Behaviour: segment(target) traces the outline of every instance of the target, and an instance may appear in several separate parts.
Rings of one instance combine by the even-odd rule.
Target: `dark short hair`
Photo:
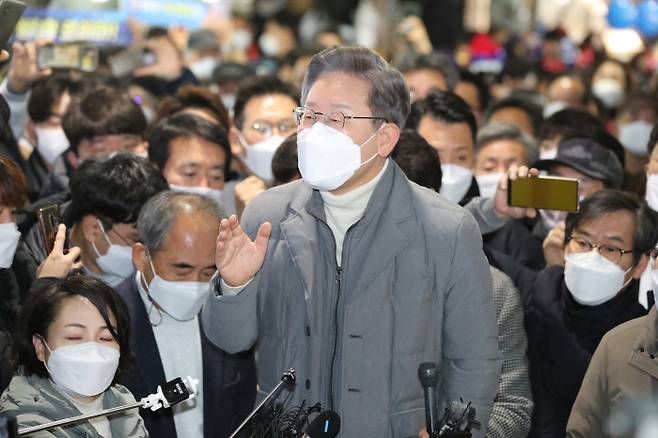
[[[170,148],[173,141],[180,138],[185,139],[197,137],[217,146],[224,151],[226,158],[224,169],[224,174],[228,176],[230,169],[232,157],[231,149],[226,130],[223,127],[204,118],[193,114],[180,113],[164,119],[154,127],[149,136],[148,143],[149,143],[148,154],[149,160],[155,164],[163,172],[170,155]]]
[[[543,118],[543,111],[541,107],[526,96],[522,95],[512,95],[514,96],[507,97],[493,103],[486,112],[485,120],[488,121],[494,113],[500,110],[510,108],[518,109],[526,114],[533,128],[533,135],[537,135],[540,129]]]
[[[252,99],[263,96],[270,95],[282,95],[290,97],[294,102],[299,103],[300,99],[300,94],[298,89],[293,85],[273,76],[253,76],[242,81],[238,89],[234,106],[234,122],[237,128],[241,129],[244,122],[244,112],[247,105]]]
[[[72,150],[77,154],[79,143],[85,139],[91,139],[97,136],[132,134],[143,137],[147,124],[145,117],[141,109],[128,94],[117,88],[105,86],[99,86],[85,93],[78,98],[72,101],[63,119],[63,128],[69,141]]]
[[[207,89],[203,87],[191,85],[187,85],[180,88],[175,96],[164,98],[158,107],[156,115],[156,122],[162,119],[182,112],[188,109],[199,109],[210,113],[215,120],[224,128],[228,131],[230,128],[230,117],[228,111],[223,104],[219,96],[211,92]]]
[[[434,52],[427,54],[415,54],[402,60],[397,68],[403,73],[421,70],[432,70],[438,72],[444,79],[449,91],[454,91],[459,79],[459,72],[452,60],[447,56],[438,52]]]
[[[71,202],[66,211],[66,220],[71,225],[80,221],[85,215],[92,214],[106,221],[106,225],[117,223],[135,223],[143,205],[154,195],[169,188],[167,182],[158,169],[145,159],[131,154],[123,153],[110,158],[92,158],[84,161],[80,166],[70,182]]]
[[[30,119],[35,123],[41,123],[46,121],[52,114],[52,106],[61,98],[64,93],[68,93],[72,100],[73,100],[91,88],[94,83],[88,79],[72,79],[68,73],[56,72],[48,77],[36,80],[32,86],[27,108]]]
[[[49,327],[57,318],[66,299],[77,297],[85,298],[94,305],[109,328],[111,334],[120,346],[120,357],[118,370],[112,383],[119,381],[121,372],[125,370],[131,358],[130,340],[130,326],[129,309],[121,297],[109,286],[103,282],[90,276],[74,275],[64,279],[57,279],[46,283],[29,294],[20,312],[19,321],[19,334],[15,341],[16,348],[15,357],[15,365],[23,370],[27,376],[35,375],[44,378],[48,377],[48,372],[45,366],[37,357],[32,341],[34,334],[47,340]],[[116,319],[116,325],[111,324],[110,314]]]
[[[476,87],[477,92],[478,96],[478,100],[480,104],[480,108],[483,112],[487,108],[490,102],[491,98],[491,94],[488,85],[485,80],[481,74],[474,73],[468,70],[461,70],[460,73],[460,81],[465,82],[471,84]]]
[[[404,129],[401,133],[397,144],[392,154],[393,159],[406,175],[408,179],[420,185],[439,192],[441,187],[442,172],[438,154],[436,150],[419,134],[415,131],[408,129]]]
[[[601,120],[590,113],[586,111],[571,108],[567,108],[556,112],[546,119],[542,123],[538,138],[541,139],[551,139],[558,135],[562,138],[569,137],[589,137],[594,132],[598,130],[605,130],[605,125]]]
[[[565,238],[568,239],[576,229],[586,222],[603,216],[612,213],[623,210],[629,211],[633,215],[635,222],[635,229],[633,235],[633,258],[637,262],[641,256],[653,250],[658,242],[658,214],[651,209],[644,200],[639,199],[634,195],[620,190],[606,189],[593,194],[581,202],[577,213],[571,213],[567,216],[566,223]]]
[[[298,164],[297,139],[297,134],[295,133],[288,136],[277,149],[274,154],[271,165],[272,169],[273,177],[275,184],[284,184],[290,182],[300,175]]]
[[[471,131],[471,136],[474,143],[477,132],[477,126],[475,117],[469,107],[463,99],[457,95],[451,92],[436,90],[432,90],[426,97],[418,100],[412,104],[410,113],[407,119],[406,127],[417,131],[423,117],[428,116],[435,120],[451,124],[460,123],[466,123]]]
[[[397,70],[393,68],[378,54],[367,48],[355,46],[340,46],[327,49],[313,56],[308,66],[302,89],[302,104],[305,104],[310,89],[321,75],[336,72],[341,72],[364,80],[370,84],[370,90],[368,98],[368,104],[373,116],[381,117],[403,129],[410,109],[410,95],[402,74]]]
[[[20,167],[11,159],[7,156],[0,154],[0,205],[18,208],[23,208],[27,201],[27,183],[26,178]]]

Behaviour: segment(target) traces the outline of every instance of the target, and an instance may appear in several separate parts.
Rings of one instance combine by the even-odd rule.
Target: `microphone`
[[[178,378],[158,387],[156,392],[143,398],[138,402],[104,410],[100,412],[73,417],[55,421],[40,425],[23,428],[18,431],[18,436],[22,436],[94,418],[102,416],[114,414],[137,408],[151,409],[153,412],[162,408],[168,408],[185,400],[194,398],[198,395],[197,387],[199,384],[199,380],[188,376],[186,379]]]
[[[306,435],[310,438],[333,438],[337,436],[340,431],[341,421],[339,415],[333,411],[322,411],[309,425],[306,431]]]
[[[437,365],[433,362],[425,362],[420,364],[418,371],[418,376],[424,391],[426,422],[427,433],[433,438],[438,436],[437,423],[437,419],[436,419],[438,408],[436,394],[436,390],[439,380]]]

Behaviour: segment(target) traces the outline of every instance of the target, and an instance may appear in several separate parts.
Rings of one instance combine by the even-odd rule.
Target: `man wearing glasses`
[[[581,202],[578,213],[569,215],[566,221],[565,266],[550,266],[538,272],[524,268],[510,259],[494,254],[495,264],[512,278],[522,295],[528,339],[528,352],[531,385],[535,407],[531,437],[564,437],[568,418],[592,355],[604,334],[620,324],[646,314],[646,310],[638,302],[639,280],[648,263],[649,254],[658,242],[658,217],[645,203],[625,192],[607,189],[597,192]]]
[[[325,50],[311,59],[304,83],[301,108],[295,110],[299,164],[302,180],[267,191],[249,204],[240,223],[235,216],[221,222],[215,261],[220,275],[204,307],[202,317],[207,336],[228,353],[246,350],[258,340],[258,380],[260,398],[279,382],[283,371],[292,366],[297,372],[297,385],[284,397],[287,407],[318,402],[326,409],[333,409],[342,417],[341,437],[414,437],[425,424],[423,392],[416,374],[420,363],[434,360],[441,368],[440,397],[441,413],[447,402],[461,397],[476,406],[478,420],[487,425],[498,384],[501,366],[494,309],[491,298],[491,280],[477,223],[465,210],[434,193],[409,182],[395,162],[388,158],[396,144],[410,107],[409,94],[402,75],[369,49],[353,47],[338,47]],[[474,436],[484,436],[484,427]]]

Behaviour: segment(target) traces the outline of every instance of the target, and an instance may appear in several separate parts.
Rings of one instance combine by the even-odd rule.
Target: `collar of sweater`
[[[320,193],[324,202],[325,209],[332,214],[336,219],[344,218],[353,218],[356,220],[346,225],[349,226],[363,215],[374,189],[386,170],[389,164],[389,159],[387,159],[379,173],[372,179],[363,185],[356,188],[349,192],[340,195],[336,195],[327,191],[321,191]]]

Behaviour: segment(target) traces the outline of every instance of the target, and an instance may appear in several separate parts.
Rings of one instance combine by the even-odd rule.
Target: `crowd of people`
[[[440,409],[460,398],[473,404],[481,425],[473,435],[498,438],[635,436],[647,422],[637,421],[637,406],[652,402],[658,382],[658,323],[653,291],[658,283],[655,254],[658,243],[658,134],[657,74],[638,62],[620,63],[588,40],[580,47],[576,64],[561,63],[557,31],[547,34],[538,60],[520,42],[489,40],[509,52],[498,73],[476,71],[453,54],[434,50],[420,19],[405,19],[399,50],[387,60],[373,50],[349,44],[334,28],[320,29],[310,43],[298,43],[298,28],[285,16],[274,15],[263,25],[260,39],[255,38],[253,22],[234,16],[231,31],[146,28],[135,34],[135,46],[152,54],[151,63],[116,76],[112,53],[103,51],[97,72],[38,69],[36,53],[45,42],[15,42],[0,63],[0,200],[0,414],[15,416],[21,428],[135,402],[177,376],[199,378],[199,396],[163,411],[134,410],[36,433],[34,437],[227,437],[292,366],[298,381],[282,400],[288,407],[318,402],[341,415],[342,437],[427,437],[423,391],[416,372],[423,361],[438,363]],[[578,211],[570,213],[509,205],[510,181],[544,175],[574,179],[578,182]],[[54,237],[43,232],[43,210],[54,207],[60,216]]]

